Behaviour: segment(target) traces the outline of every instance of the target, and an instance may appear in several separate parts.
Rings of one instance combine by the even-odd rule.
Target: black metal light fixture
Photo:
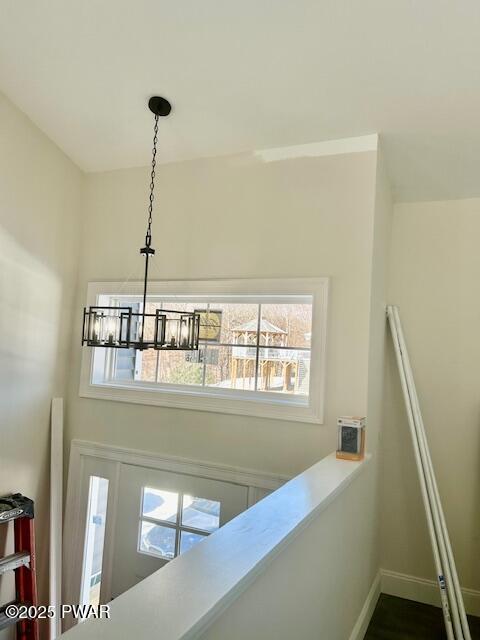
[[[155,96],[150,98],[148,105],[154,116],[154,130],[147,228],[144,247],[139,250],[145,258],[143,293],[143,303],[140,312],[134,312],[132,306],[91,306],[84,309],[82,344],[93,347],[105,347],[121,349],[133,348],[139,350],[153,349],[158,350],[198,350],[200,317],[198,313],[164,309],[158,309],[153,313],[147,313],[147,296],[149,261],[156,251],[151,247],[152,236],[151,232],[154,195],[158,126],[159,117],[168,115],[171,111],[171,104],[164,98]]]

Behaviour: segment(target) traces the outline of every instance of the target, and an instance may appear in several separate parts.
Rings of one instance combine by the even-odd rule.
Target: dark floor
[[[441,609],[436,607],[392,596],[381,594],[364,640],[445,640],[446,636]],[[468,617],[472,640],[480,640],[480,618],[470,616]]]

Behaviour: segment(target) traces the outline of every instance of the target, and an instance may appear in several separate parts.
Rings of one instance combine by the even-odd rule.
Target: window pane
[[[186,494],[183,497],[182,525],[210,532],[214,531],[219,528],[220,514],[220,502],[201,498],[194,497]]]
[[[124,381],[127,380],[133,381],[135,378],[136,354],[135,349],[119,349],[115,355],[116,359],[115,361],[114,380]]]
[[[238,342],[242,344],[246,341],[249,344],[255,344],[256,340],[258,320],[258,305],[247,303],[211,303],[208,309],[199,305],[195,309],[201,312],[201,338],[212,344],[219,343],[234,344]]]
[[[213,347],[209,345],[206,350],[206,367],[205,384],[210,387],[216,387],[222,389],[255,390],[255,356],[256,348],[251,346],[217,347]]]
[[[176,529],[162,526],[148,522],[142,521],[141,525],[139,546],[139,550],[148,553],[153,554],[166,559],[172,559],[175,555],[175,547]]]
[[[146,311],[147,314],[156,314],[157,309],[161,309],[162,307],[162,302],[154,300],[149,300],[151,299],[147,298]],[[139,304],[138,303],[139,311],[142,305],[143,307],[143,298],[141,298]]]
[[[309,391],[310,363],[310,351],[306,351],[293,349],[280,349],[273,347],[271,348],[260,348],[257,390],[264,391],[300,395],[308,395]]]
[[[184,311],[193,312],[197,305],[193,303],[189,302],[172,302],[167,300],[163,304],[163,309],[173,311]]]
[[[181,531],[180,546],[180,553],[187,551],[205,538],[205,536],[200,534],[183,531]]]
[[[135,351],[135,379],[146,382],[155,382],[157,373],[157,361],[159,352],[153,349],[149,349],[142,351]]]
[[[171,522],[177,522],[178,504],[178,493],[152,488],[148,487],[144,487],[143,492],[142,515],[151,518]]]
[[[211,305],[209,308],[198,308],[196,310],[200,317],[200,324],[199,339],[201,342],[220,343],[224,316],[223,310]]]
[[[203,381],[203,363],[201,350],[199,351],[163,351],[159,352],[158,370],[158,382],[179,385],[183,384],[188,385],[201,385]]]
[[[138,351],[134,349],[120,349],[114,354],[115,358],[114,379],[118,381],[135,380],[146,382],[156,382],[157,362],[158,352],[152,349],[142,351]]]
[[[312,304],[293,304],[262,304],[261,311],[262,315],[260,343],[266,345],[300,347],[310,347],[311,343],[312,317]]]
[[[90,604],[95,606],[99,604],[102,571],[105,530],[109,483],[108,479],[95,476],[91,476],[90,481],[84,556],[83,581],[81,598],[82,604]]]

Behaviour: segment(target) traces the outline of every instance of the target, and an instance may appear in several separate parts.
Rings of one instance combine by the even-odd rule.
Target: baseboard
[[[425,579],[388,570],[381,569],[381,592],[387,594],[419,602],[436,606],[440,606],[440,601],[439,592],[437,584],[434,580]],[[466,611],[471,615],[480,616],[480,591],[466,588],[462,588],[462,592]]]
[[[381,589],[381,574],[379,571],[371,587],[356,623],[350,635],[349,640],[363,640],[378,600]]]

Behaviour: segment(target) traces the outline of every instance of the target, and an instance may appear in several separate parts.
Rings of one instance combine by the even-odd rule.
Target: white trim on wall
[[[381,592],[390,595],[440,607],[440,599],[438,586],[436,581],[384,569],[381,569]],[[476,616],[480,616],[480,591],[461,587],[461,589],[467,613]]]
[[[356,623],[350,635],[349,640],[363,640],[374,612],[377,603],[381,592],[380,585],[381,587],[381,574],[379,570],[373,582],[366,599]]]
[[[187,458],[128,448],[96,442],[75,439],[71,441],[70,464],[78,465],[78,460],[80,456],[96,457],[107,460],[165,471],[180,473],[252,487],[274,491],[292,478],[289,476],[224,465],[213,462],[208,462]]]
[[[53,398],[51,405],[51,441],[50,460],[50,527],[49,570],[49,604],[59,611],[62,601],[62,543],[63,499],[63,431],[64,426],[63,411],[63,398]],[[49,634],[50,640],[55,640],[61,633],[61,620],[60,616],[50,619]]]
[[[222,413],[321,424],[323,423],[326,358],[327,307],[329,282],[328,277],[316,278],[212,280],[204,281],[152,281],[149,285],[149,293],[153,296],[175,297],[190,296],[266,295],[270,296],[313,295],[313,302],[310,389],[308,399],[289,397],[282,398],[277,394],[262,394],[262,398],[249,398],[246,394],[233,397],[222,390],[217,393],[206,394],[185,389],[164,389],[144,383],[134,387],[115,382],[102,384],[92,382],[93,348],[83,348],[82,356],[79,393],[81,397]],[[111,296],[120,294],[126,296],[140,294],[142,282],[91,282],[88,286],[86,306],[96,305],[100,295]]]
[[[248,490],[248,508],[289,480],[289,476],[224,465],[220,464],[116,446],[90,441],[72,440],[71,444],[65,517],[64,548],[65,587],[64,602],[79,603],[81,572],[83,558],[87,496],[84,490],[86,480],[84,470],[85,462],[94,459],[104,463],[108,466],[108,472],[101,474],[109,478],[109,490],[102,573],[101,597],[103,602],[108,602],[111,598],[111,581],[114,541],[114,528],[118,497],[118,483],[121,465],[125,464],[184,474],[246,486]],[[72,624],[73,620],[66,620],[64,625],[67,630]]]

